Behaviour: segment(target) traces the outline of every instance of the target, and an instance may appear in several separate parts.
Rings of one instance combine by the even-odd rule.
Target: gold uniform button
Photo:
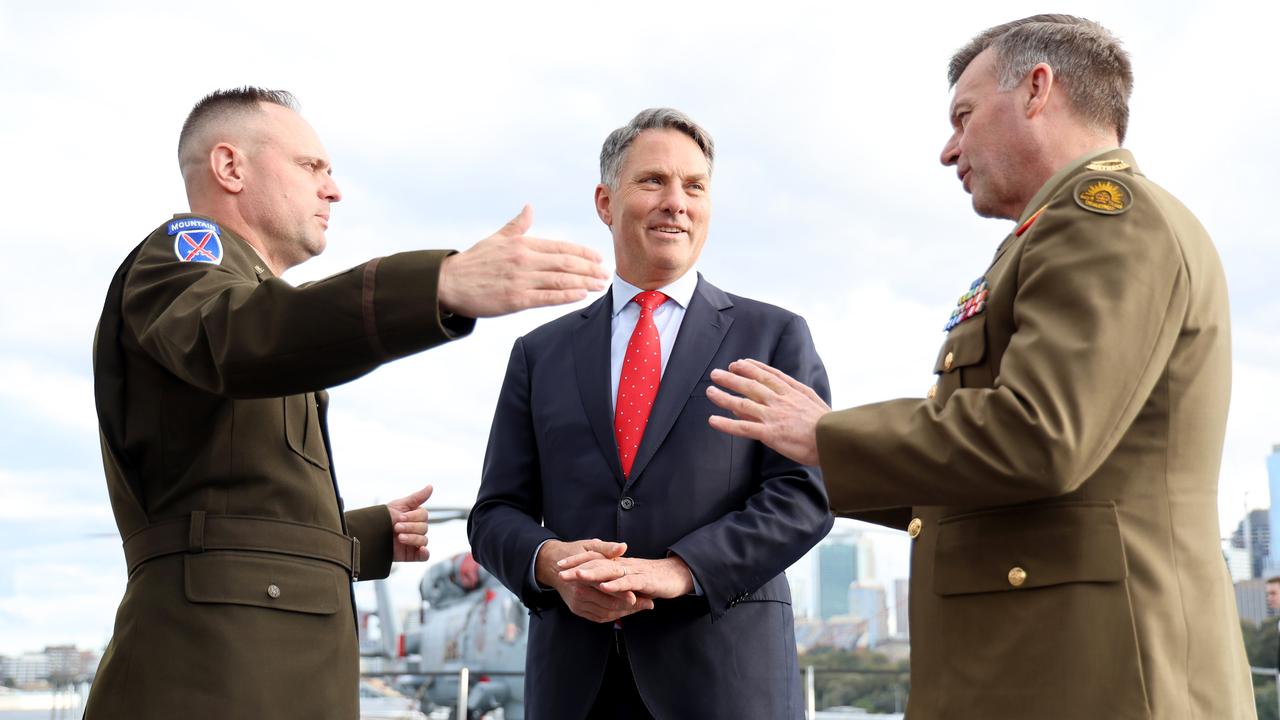
[[[1027,573],[1023,568],[1015,566],[1008,573],[1008,582],[1014,587],[1019,587],[1023,585],[1027,578]]]
[[[281,590],[278,586],[274,584],[270,584],[267,589],[267,594],[270,598],[274,599],[279,598],[281,594]]]
[[[920,518],[916,517],[911,520],[907,528],[908,536],[913,539],[918,537],[924,524]]]
[[[936,383],[929,388],[927,392],[927,398],[932,399],[936,397],[938,390]]]
[[[952,368],[954,361],[954,353],[949,351],[946,355],[944,359],[944,370],[948,371]]]

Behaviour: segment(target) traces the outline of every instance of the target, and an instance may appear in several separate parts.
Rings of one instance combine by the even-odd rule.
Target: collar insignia
[[[1130,164],[1118,158],[1112,158],[1108,159],[1096,160],[1086,165],[1086,169],[1091,171],[1112,172],[1118,172],[1131,168]]]

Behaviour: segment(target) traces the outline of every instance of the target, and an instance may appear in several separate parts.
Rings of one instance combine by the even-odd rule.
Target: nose
[[[960,138],[960,134],[957,130],[945,143],[940,156],[940,162],[945,166],[955,165],[958,161],[960,154],[959,144]]]
[[[332,203],[341,201],[342,193],[331,175],[325,175],[326,179],[320,190],[320,197]]]
[[[687,198],[683,188],[679,183],[674,182],[667,184],[662,193],[660,208],[662,211],[672,215],[682,215],[687,213]]]

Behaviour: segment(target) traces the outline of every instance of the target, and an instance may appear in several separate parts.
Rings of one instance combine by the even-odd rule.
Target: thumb
[[[519,214],[503,226],[498,234],[510,236],[517,236],[525,234],[532,227],[533,217],[533,212],[531,204],[525,204]]]
[[[402,500],[403,506],[406,510],[410,510],[417,509],[431,497],[434,489],[432,485],[428,484],[419,490],[406,497]]]

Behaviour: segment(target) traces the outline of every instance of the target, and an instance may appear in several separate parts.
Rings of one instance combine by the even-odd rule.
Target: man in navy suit
[[[828,396],[828,380],[804,319],[786,310],[722,292],[693,270],[708,233],[713,143],[705,131],[677,110],[646,109],[605,141],[595,198],[598,215],[612,232],[618,270],[610,292],[590,306],[546,324],[515,342],[494,418],[478,498],[468,526],[473,555],[531,608],[526,674],[526,710],[530,720],[574,720],[602,718],[803,718],[789,586],[782,572],[829,532],[832,520],[818,470],[789,460],[762,445],[713,431],[706,418],[719,410],[706,398],[710,370],[742,357],[765,358]]]

